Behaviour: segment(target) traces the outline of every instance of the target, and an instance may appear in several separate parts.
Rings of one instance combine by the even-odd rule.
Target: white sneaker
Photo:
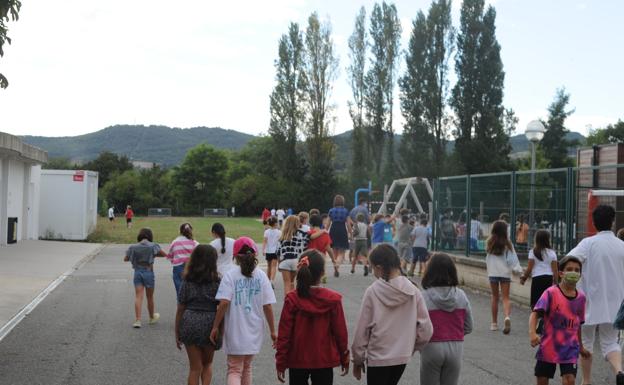
[[[506,317],[504,321],[504,325],[503,334],[508,334],[510,333],[511,325],[511,321],[509,317]]]
[[[158,313],[154,313],[152,318],[150,318],[149,323],[151,325],[152,325],[158,322],[159,318],[160,318],[160,314]]]
[[[133,324],[133,326],[132,324],[133,328],[141,328],[141,322],[140,320],[136,320]]]
[[[498,326],[497,323],[491,323],[490,330],[491,331],[496,331],[498,330]]]

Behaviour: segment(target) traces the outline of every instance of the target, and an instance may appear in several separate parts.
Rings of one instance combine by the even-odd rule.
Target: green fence
[[[525,257],[532,243],[533,235],[538,229],[550,230],[553,248],[562,256],[587,235],[587,195],[591,189],[612,190],[624,190],[624,165],[609,166],[554,169],[457,176],[437,178],[434,183],[433,245],[435,250],[441,250],[468,256],[484,256],[486,241],[494,221],[501,219],[507,222],[510,237],[521,257]],[[624,197],[600,197],[599,203],[612,205],[616,210],[616,228],[624,227]]]

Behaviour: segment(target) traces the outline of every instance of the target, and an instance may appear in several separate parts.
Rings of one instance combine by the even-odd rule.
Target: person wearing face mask
[[[560,261],[559,268],[560,283],[556,286],[552,286],[545,291],[535,305],[531,314],[529,324],[529,332],[531,347],[539,346],[536,356],[537,361],[534,372],[538,385],[546,385],[554,376],[558,363],[563,385],[575,385],[577,370],[577,362],[579,354],[584,358],[591,358],[591,353],[584,348],[581,336],[581,326],[585,320],[585,310],[586,298],[582,291],[576,289],[576,285],[580,278],[582,269],[581,261],[577,258],[572,256],[567,256]],[[538,318],[543,318],[543,330],[541,338],[536,332]]]

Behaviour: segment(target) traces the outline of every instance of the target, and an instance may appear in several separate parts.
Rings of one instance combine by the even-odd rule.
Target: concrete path
[[[159,324],[132,330],[133,314],[133,292],[131,267],[122,261],[125,246],[107,246],[98,256],[67,279],[0,343],[0,384],[93,385],[107,384],[166,385],[185,383],[187,371],[186,353],[175,348],[173,329],[176,305],[170,267],[167,261],[158,260],[156,266],[156,310],[162,314]],[[534,384],[533,371],[535,350],[529,346],[526,328],[529,313],[526,307],[514,307],[512,333],[508,336],[488,330],[490,321],[489,297],[467,290],[472,303],[475,320],[475,332],[466,338],[464,360],[460,385]],[[349,328],[352,334],[364,289],[374,281],[372,277],[362,277],[361,270],[355,275],[348,274],[348,266],[343,266],[341,278],[329,278],[328,286],[343,293],[345,311]],[[274,353],[266,337],[262,352],[254,360],[254,385],[277,384],[274,366]],[[594,385],[614,384],[613,377],[602,360],[596,357]],[[402,385],[419,384],[419,359],[417,354],[408,366],[401,382]],[[216,352],[214,366],[214,384],[225,384],[225,358],[223,352]],[[279,280],[275,283],[278,305],[274,307],[276,322],[281,311],[282,286]],[[335,384],[359,384],[352,376],[340,377],[335,369]]]
[[[5,324],[60,276],[69,271],[83,260],[93,255],[100,249],[102,245],[90,243],[44,241],[23,241],[16,244],[0,247],[0,328],[2,328]]]

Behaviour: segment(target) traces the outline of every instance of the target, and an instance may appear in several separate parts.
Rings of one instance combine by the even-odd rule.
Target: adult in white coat
[[[622,362],[621,347],[618,342],[619,331],[612,326],[620,305],[624,299],[624,242],[617,238],[611,229],[615,218],[615,211],[613,207],[605,205],[598,205],[592,214],[594,225],[598,231],[596,235],[585,238],[572,250],[567,254],[576,257],[583,262],[580,286],[587,298],[585,323],[582,327],[582,334],[583,346],[592,353],[596,336],[598,333],[602,355],[610,364],[616,375],[616,385],[624,385],[624,374],[622,370]],[[583,384],[592,384],[591,377],[592,358],[581,358],[581,363],[583,378]]]

